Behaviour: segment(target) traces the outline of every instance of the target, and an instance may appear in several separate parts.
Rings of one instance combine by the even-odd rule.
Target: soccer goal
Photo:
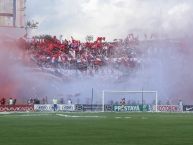
[[[145,111],[143,110],[153,111],[157,112],[158,94],[157,91],[148,91],[144,90],[134,91],[121,91],[107,90],[103,90],[102,93],[102,112],[106,111],[107,110],[106,107],[110,105],[112,106],[112,110],[115,111],[119,111],[122,109],[126,110],[127,111]],[[152,106],[155,105],[155,110],[151,109],[150,107]],[[147,108],[148,106],[148,110]]]

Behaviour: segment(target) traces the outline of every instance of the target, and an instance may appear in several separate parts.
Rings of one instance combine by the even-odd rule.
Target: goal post
[[[143,96],[143,93],[149,93],[154,94],[155,100],[155,112],[157,112],[158,97],[158,95],[157,91],[147,91],[143,90],[139,91],[122,91],[108,90],[103,90],[102,93],[102,112],[106,111],[105,110],[105,94],[110,93],[141,93]]]

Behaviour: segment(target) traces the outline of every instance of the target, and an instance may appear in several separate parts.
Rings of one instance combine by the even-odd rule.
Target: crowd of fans
[[[82,42],[79,40],[75,40],[72,36],[70,40],[60,40],[55,36],[46,35],[32,38],[27,46],[27,49],[30,55],[32,60],[36,62],[39,66],[44,67],[61,67],[67,69],[77,69],[81,71],[88,70],[98,70],[100,67],[108,65],[114,68],[119,68],[123,66],[127,68],[131,68],[135,67],[138,63],[136,56],[136,52],[137,53],[135,48],[139,43],[137,38],[133,34],[129,34],[127,38],[124,40],[119,39],[112,42],[106,42],[104,37],[98,37],[96,41],[90,41]]]
[[[11,98],[7,99],[3,97],[3,98],[0,99],[0,105],[15,105],[16,103],[16,99],[15,98]]]

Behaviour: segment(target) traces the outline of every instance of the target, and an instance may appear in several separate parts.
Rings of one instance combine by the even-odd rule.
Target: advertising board
[[[178,112],[179,110],[179,105],[157,105],[157,111],[162,112]],[[154,104],[153,108],[154,112],[156,110],[156,106]]]
[[[147,111],[149,111],[149,107],[150,109],[149,105],[124,105],[126,106],[118,105],[114,105],[113,108],[114,111],[118,111],[119,113],[119,111],[132,112]]]
[[[183,105],[183,111],[187,111],[188,112],[193,111],[193,105]]]
[[[37,111],[53,111],[54,109],[53,104],[34,104],[34,110]],[[57,111],[74,111],[75,109],[75,105],[70,105],[62,104],[58,104],[57,107]]]
[[[30,111],[34,111],[34,106],[32,105],[2,105],[4,106],[0,106],[0,112],[23,112]]]

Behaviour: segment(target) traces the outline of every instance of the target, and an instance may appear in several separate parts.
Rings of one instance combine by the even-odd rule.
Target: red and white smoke
[[[6,36],[2,34],[0,40],[0,97],[16,97],[17,95],[18,89],[22,83],[19,78],[15,77],[15,73],[17,73],[17,65],[14,58],[19,57],[19,52],[17,48],[16,39],[5,37]]]

